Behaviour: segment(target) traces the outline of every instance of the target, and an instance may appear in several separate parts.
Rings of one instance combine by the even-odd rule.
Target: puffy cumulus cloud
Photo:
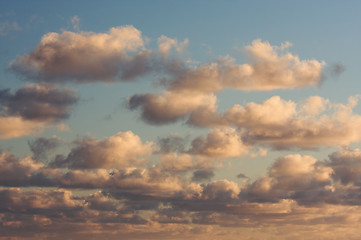
[[[229,157],[238,157],[247,154],[251,147],[244,144],[239,133],[235,129],[231,128],[223,128],[219,129],[218,128],[214,129],[211,129],[206,138],[198,137],[192,141],[192,146],[190,150],[193,154],[198,154],[216,158],[218,157],[222,158]]]
[[[169,67],[169,71],[174,73],[174,77],[168,83],[170,89],[184,89],[203,92],[213,92],[228,88],[247,90],[267,90],[289,88],[300,88],[312,85],[319,85],[322,75],[322,69],[325,64],[323,61],[311,60],[300,60],[298,56],[285,51],[290,44],[284,44],[280,47],[271,45],[266,41],[264,42],[258,39],[253,41],[251,45],[245,47],[245,50],[248,54],[249,63],[239,65],[235,63],[235,59],[228,56],[215,62],[194,67],[182,66],[182,71]]]
[[[30,157],[27,157],[19,159],[14,156],[8,152],[0,152],[0,184],[4,186],[23,186],[27,184],[31,184],[29,181],[33,175],[44,167],[44,164],[35,160]]]
[[[214,111],[216,107],[216,97],[212,94],[207,94],[188,92],[169,91],[165,91],[162,95],[151,94],[135,95],[128,99],[128,104],[129,108],[133,110],[139,108],[141,109],[141,118],[149,123],[154,124],[163,124],[175,122],[180,119],[183,119],[189,115],[193,111],[201,109],[211,109],[208,111]]]
[[[251,195],[250,199],[255,198],[259,200],[276,201],[280,199],[287,198],[295,199],[302,198],[302,195],[310,193],[315,196],[317,192],[328,192],[327,187],[331,186],[333,170],[332,168],[327,166],[323,163],[318,163],[316,159],[308,155],[302,156],[298,154],[294,155],[288,155],[284,157],[277,158],[265,176],[248,185],[247,190],[243,193]]]
[[[79,33],[64,31],[61,33],[48,33],[43,36],[38,46],[29,54],[17,57],[9,66],[10,69],[21,74],[26,77],[38,81],[48,82],[71,81],[82,83],[101,81],[111,82],[117,79],[128,80],[143,74],[148,71],[149,65],[149,58],[151,53],[144,48],[145,42],[140,31],[132,26],[124,26],[112,28],[106,33],[79,32]]]
[[[143,144],[139,136],[130,131],[125,132],[120,132],[103,140],[87,139],[80,140],[76,142],[76,147],[71,150],[67,157],[58,156],[52,164],[59,167],[65,167],[77,169],[90,168],[114,168],[145,165],[146,161],[144,157],[148,157],[153,151],[155,146],[153,142],[147,142]]]
[[[202,193],[202,198],[205,199],[211,199],[211,200],[215,199],[219,200],[230,199],[237,199],[240,192],[240,189],[237,183],[223,179],[225,180],[218,180],[210,183],[205,186]]]
[[[33,211],[40,211],[44,209],[52,210],[53,212],[57,211],[54,209],[73,209],[81,206],[82,203],[73,199],[72,198],[72,192],[64,189],[60,189],[52,191],[48,191],[39,189],[31,191],[26,192],[18,188],[10,188],[6,189],[1,189],[0,194],[1,202],[4,203],[1,207],[3,212],[12,211],[33,213]]]
[[[2,109],[1,114],[7,116],[20,116],[24,119],[37,121],[50,122],[68,118],[69,116],[69,112],[74,104],[79,100],[74,91],[66,88],[60,89],[51,86],[39,85],[28,85],[19,89],[15,93],[11,93],[9,89],[0,90],[0,102]]]
[[[222,113],[207,111],[200,111],[192,113],[189,120],[192,124],[203,126],[236,126],[243,129],[242,137],[245,142],[263,144],[269,145],[277,149],[286,149],[294,147],[309,149],[324,146],[336,146],[349,145],[350,143],[359,141],[361,135],[357,134],[361,129],[361,116],[352,112],[357,103],[358,97],[350,97],[347,104],[332,103],[327,99],[317,96],[313,96],[297,103],[290,100],[286,101],[278,96],[274,96],[269,99],[261,103],[249,103],[244,106],[236,105]]]
[[[175,172],[192,170],[197,167],[196,166],[197,163],[196,163],[192,155],[188,154],[182,154],[178,155],[175,151],[170,153],[164,154],[159,157],[159,166],[163,169],[167,171]]]

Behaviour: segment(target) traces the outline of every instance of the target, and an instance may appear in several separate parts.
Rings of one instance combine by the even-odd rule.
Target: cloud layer
[[[209,130],[201,135],[189,134],[185,136],[176,133],[157,137],[158,141],[145,141],[130,130],[102,138],[80,136],[74,141],[62,139],[56,136],[39,136],[28,141],[30,155],[14,155],[9,151],[0,151],[0,239],[24,238],[33,239],[118,239],[120,235],[125,239],[239,239],[241,235],[257,239],[314,239],[344,237],[358,239],[358,230],[361,217],[361,203],[359,195],[361,184],[361,151],[349,145],[361,141],[361,116],[354,112],[359,96],[350,97],[347,103],[335,103],[325,97],[313,96],[296,102],[276,95],[262,101],[237,104],[223,110],[218,110],[219,92],[228,89],[247,91],[266,91],[301,88],[320,85],[325,76],[325,61],[301,58],[288,50],[292,44],[286,41],[278,46],[258,38],[244,48],[246,55],[244,64],[228,55],[202,64],[184,57],[189,39],[180,40],[162,35],[154,43],[133,26],[115,27],[104,33],[79,31],[79,18],[75,15],[71,20],[76,32],[47,33],[30,53],[18,56],[7,67],[25,80],[38,83],[25,86],[13,92],[9,89],[0,89],[0,139],[6,139],[36,134],[50,127],[63,127],[79,99],[75,90],[58,87],[63,83],[79,84],[101,82],[132,81],[145,76],[158,86],[157,92],[129,93],[126,103],[128,109],[139,112],[139,117],[147,123],[159,126],[183,121],[188,126]],[[275,158],[263,174],[252,179],[249,173],[244,171],[243,164],[267,157],[268,152]],[[318,159],[308,152],[326,147],[334,152],[324,159]],[[337,75],[345,69],[342,64],[331,66],[330,75]],[[327,228],[333,228],[332,235],[327,235]]]

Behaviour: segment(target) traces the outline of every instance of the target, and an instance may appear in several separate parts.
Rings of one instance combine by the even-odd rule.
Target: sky
[[[360,99],[361,1],[342,1],[163,1],[0,1],[0,240],[31,239],[211,239],[359,239],[359,226],[361,222],[361,109],[358,103]]]

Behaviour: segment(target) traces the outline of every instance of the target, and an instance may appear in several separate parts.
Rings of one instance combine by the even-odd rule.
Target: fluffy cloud
[[[277,201],[284,198],[293,198],[297,199],[301,197],[302,194],[311,192],[315,196],[317,192],[327,192],[326,186],[331,184],[333,169],[327,166],[323,163],[317,163],[316,159],[308,155],[302,156],[297,154],[295,155],[288,155],[284,157],[277,158],[269,170],[267,175],[253,182],[244,193],[248,192],[250,199],[254,198],[260,200]]]
[[[253,41],[251,45],[245,47],[245,50],[248,54],[249,63],[239,65],[235,63],[235,59],[228,57],[222,58],[215,62],[194,67],[189,67],[183,66],[181,72],[179,69],[169,68],[170,72],[174,71],[174,77],[169,83],[169,89],[208,92],[213,92],[228,88],[247,90],[267,90],[287,88],[300,88],[312,85],[317,85],[321,82],[322,70],[325,63],[314,60],[300,60],[298,56],[284,51],[290,44],[288,43],[277,46],[273,46],[258,39]]]
[[[314,96],[299,102],[287,101],[278,96],[274,96],[269,99],[261,103],[249,103],[244,106],[236,105],[222,113],[218,113],[210,111],[196,111],[191,114],[189,121],[194,124],[202,126],[236,126],[243,129],[242,137],[246,142],[270,145],[274,148],[279,149],[286,149],[294,147],[309,149],[324,146],[336,146],[349,145],[350,143],[359,141],[361,136],[357,134],[361,128],[361,116],[353,113],[353,109],[357,104],[357,97],[350,97],[348,104],[340,104],[332,103],[327,99],[322,98],[318,96]]]
[[[206,138],[199,137],[192,141],[192,146],[190,150],[191,153],[196,154],[204,155],[210,157],[216,158],[218,157],[222,158],[231,157],[238,157],[247,154],[251,147],[244,144],[239,133],[235,129],[231,128],[225,128],[221,129],[211,129]]]
[[[53,162],[53,166],[73,168],[109,168],[124,167],[144,165],[146,163],[144,158],[150,155],[153,151],[154,146],[153,142],[146,142],[144,145],[139,137],[130,131],[126,132],[120,132],[103,140],[87,139],[79,140],[76,147],[71,150],[67,157],[62,157],[60,156]]]
[[[347,149],[342,149],[337,152],[331,154],[329,157],[330,160],[328,165],[334,169],[334,176],[335,180],[339,180],[343,184],[347,185],[348,184],[355,184],[361,187],[361,153],[360,149],[353,149],[355,150]]]
[[[77,33],[66,31],[59,33],[49,33],[43,36],[38,46],[30,54],[26,55],[20,56],[11,63],[9,68],[29,78],[37,81],[52,82],[68,81],[85,82],[105,81],[110,82],[116,79],[128,80],[143,74],[148,71],[149,53],[144,47],[144,39],[140,31],[132,26],[124,26],[110,29],[108,33],[101,33],[83,32]]]

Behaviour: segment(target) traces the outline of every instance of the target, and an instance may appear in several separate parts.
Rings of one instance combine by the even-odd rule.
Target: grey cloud
[[[195,182],[202,181],[208,180],[207,181],[211,180],[214,176],[214,172],[211,170],[198,170],[194,172],[193,171],[192,181],[197,181]]]
[[[14,93],[10,93],[10,89],[4,89],[0,91],[0,97],[2,110],[1,111],[4,116],[16,116],[18,115],[27,120],[51,122],[68,118],[71,110],[74,104],[79,100],[74,91],[65,88],[63,89],[58,89],[52,86],[40,85],[27,85],[27,86],[19,89]]]
[[[61,145],[62,141],[62,140],[54,136],[50,138],[48,138],[42,137],[28,141],[28,144],[32,153],[33,153],[33,158],[36,159],[42,160],[46,160],[47,158],[48,153],[51,152]]]
[[[184,152],[186,147],[187,142],[187,138],[184,138],[180,136],[168,136],[170,137],[158,138],[158,144],[160,148],[160,152],[164,153],[177,152]]]
[[[237,175],[237,178],[248,178],[245,174],[241,173]]]
[[[361,186],[361,153],[360,149],[353,149],[355,150],[347,149],[342,149],[329,155],[329,160],[328,164],[334,171],[333,176],[335,180],[341,181],[342,184],[346,185],[352,183]]]

